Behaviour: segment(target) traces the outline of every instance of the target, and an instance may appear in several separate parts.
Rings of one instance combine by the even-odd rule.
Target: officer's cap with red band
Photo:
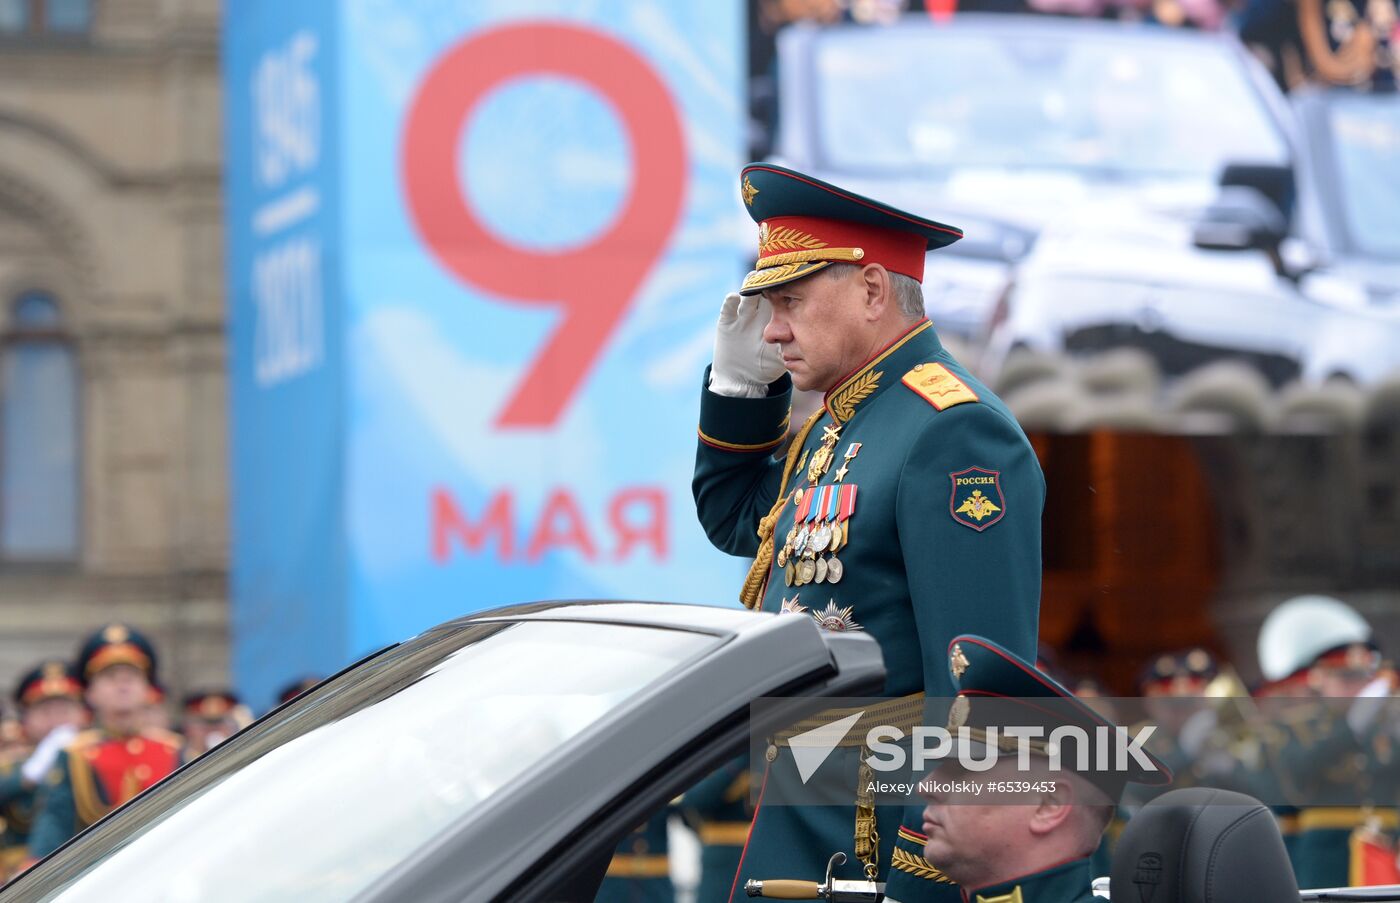
[[[922,281],[926,251],[949,245],[963,237],[961,229],[914,215],[781,166],[753,162],[741,172],[741,196],[751,217],[759,224],[759,251],[755,268],[743,281],[740,294],[751,295],[805,277],[833,263],[880,264],[890,271]]]

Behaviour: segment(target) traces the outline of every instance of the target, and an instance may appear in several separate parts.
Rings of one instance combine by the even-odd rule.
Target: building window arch
[[[0,38],[23,39],[60,39],[85,37],[91,30],[94,11],[93,0],[0,0]]]
[[[79,453],[79,377],[74,346],[64,327],[61,308],[51,293],[30,290],[11,300],[4,333],[0,337],[0,562],[69,562],[77,559],[79,552],[80,458]]]

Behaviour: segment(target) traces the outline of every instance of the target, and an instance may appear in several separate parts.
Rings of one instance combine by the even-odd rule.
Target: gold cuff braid
[[[779,516],[788,498],[787,485],[806,440],[816,422],[825,412],[820,408],[807,419],[794,438],[788,449],[778,497],[768,513],[760,522],[758,529],[759,547],[755,558],[744,581],[739,597],[747,609],[761,608],[762,598],[773,557],[772,540]]]

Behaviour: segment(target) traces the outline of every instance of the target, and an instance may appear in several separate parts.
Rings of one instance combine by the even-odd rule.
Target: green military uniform
[[[168,731],[148,729],[130,733],[116,733],[101,727],[81,733],[58,757],[39,790],[36,814],[29,842],[30,855],[37,859],[47,855],[72,837],[174,771],[180,764],[182,742],[179,736]],[[137,667],[154,683],[156,660],[154,649],[146,638],[126,625],[112,624],[92,635],[80,649],[77,665],[82,680],[89,681],[105,668],[121,665]]]
[[[743,594],[749,607],[813,617],[827,630],[864,630],[880,642],[888,672],[886,697],[950,697],[953,691],[943,659],[950,638],[974,629],[1029,658],[1036,649],[1041,566],[1040,529],[1045,481],[1026,437],[1005,405],[945,350],[928,320],[921,321],[825,393],[823,407],[800,431],[783,463],[772,455],[786,440],[791,399],[791,379],[785,375],[769,386],[767,398],[736,398],[703,391],[693,488],[700,522],[714,545],[730,554],[757,557]],[[954,241],[958,232],[778,167],[751,164],[742,175],[743,198],[760,229],[760,266],[744,283],[750,294],[806,276],[832,261],[884,262],[881,242],[914,236],[916,254],[918,279],[926,249]],[[855,837],[856,800],[850,806],[759,807],[740,879],[821,878],[830,855],[841,849],[859,869],[862,842],[874,837]],[[912,881],[896,895],[908,903],[928,893],[957,893],[918,852],[916,806],[906,821],[897,806],[876,811],[876,869]],[[773,772],[793,768],[790,750],[778,742]]]
[[[31,749],[9,750],[0,761],[0,882],[12,873],[27,857],[27,842],[33,815],[34,789],[22,779],[20,768]]]
[[[667,831],[668,807],[633,830],[619,845],[610,863],[605,877],[595,898],[596,903],[671,903],[674,899],[674,890],[670,876]]]
[[[1397,809],[1396,763],[1392,760],[1389,743],[1379,743],[1374,730],[1357,737],[1333,701],[1291,706],[1283,725],[1286,736],[1279,758],[1286,778],[1301,800],[1308,802],[1289,818],[1292,835],[1288,846],[1300,888],[1349,886],[1359,865],[1352,841],[1358,831],[1369,827],[1391,833],[1400,825]]]
[[[1327,887],[1351,884],[1361,858],[1353,839],[1360,829],[1392,831],[1397,823],[1397,766],[1390,719],[1381,715],[1386,696],[1352,697],[1353,692],[1388,691],[1380,678],[1382,662],[1370,625],[1356,610],[1336,598],[1306,594],[1287,600],[1273,609],[1262,623],[1258,643],[1261,669],[1274,691],[1291,685],[1305,696],[1350,686],[1357,690],[1338,689],[1343,697],[1285,700],[1274,695],[1266,701],[1271,723],[1261,739],[1276,776],[1276,787],[1283,801],[1297,806],[1280,817],[1300,887]]]
[[[1092,894],[1092,880],[1096,876],[1089,859],[1078,859],[1058,866],[983,888],[967,889],[966,898],[969,903],[1089,903],[1105,899]]]
[[[701,844],[701,870],[695,899],[697,903],[725,903],[729,898],[753,817],[747,758],[741,757],[728,763],[687,792],[682,799],[680,812],[687,824],[696,832]]]
[[[12,874],[28,857],[27,846],[33,822],[37,787],[24,777],[22,767],[36,749],[32,743],[23,747],[11,750],[0,760],[0,882]],[[14,699],[20,710],[27,713],[32,707],[63,700],[78,704],[82,702],[82,685],[66,661],[48,660],[38,664],[23,675],[15,688]],[[50,742],[59,738],[57,734]]]

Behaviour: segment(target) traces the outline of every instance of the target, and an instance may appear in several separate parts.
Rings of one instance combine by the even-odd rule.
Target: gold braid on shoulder
[[[766,582],[771,566],[773,554],[772,540],[779,516],[788,499],[787,485],[808,435],[825,410],[819,409],[809,417],[797,433],[789,447],[780,485],[780,492],[769,513],[760,521],[757,533],[760,542],[757,554],[744,581],[740,594],[740,601],[749,609],[758,609],[761,605]]]

